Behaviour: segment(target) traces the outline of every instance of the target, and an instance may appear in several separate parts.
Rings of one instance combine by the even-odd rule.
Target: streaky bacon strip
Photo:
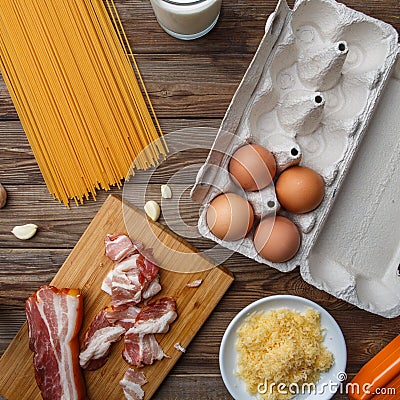
[[[142,295],[142,299],[148,301],[158,293],[162,290],[162,288],[159,281],[159,276],[157,276],[154,280],[150,282],[150,283],[147,287],[143,292]]]
[[[127,334],[130,333],[139,334],[162,333],[168,332],[170,324],[177,318],[176,305],[175,299],[171,297],[164,297],[156,300],[144,307],[142,309],[136,318],[134,326],[128,330]]]
[[[145,284],[145,279],[137,267],[137,260],[140,256],[136,254],[127,258],[114,266],[111,287],[111,305],[115,308],[119,308],[140,303],[142,294],[142,291]]]
[[[169,330],[169,326],[177,317],[175,300],[171,297],[166,297],[154,301],[140,311],[136,318],[134,326],[127,331],[124,338],[124,346],[123,357],[130,365],[138,367],[151,364],[156,360],[162,359],[165,355],[161,347],[158,343],[154,335],[156,333],[165,333]]]
[[[33,359],[35,371],[35,378],[44,400],[59,400],[63,399],[76,400],[87,400],[86,388],[78,358],[79,354],[79,341],[78,336],[82,321],[83,311],[83,303],[80,289],[58,289],[52,286],[42,286],[39,290],[28,298],[25,304],[29,333],[29,347],[34,353]]]
[[[136,248],[128,236],[121,234],[107,234],[105,238],[105,253],[107,257],[114,261],[118,262],[122,260],[130,254],[137,252]]]
[[[154,335],[156,333],[165,333],[169,330],[169,326],[177,317],[175,299],[168,297],[158,300],[140,309],[135,306],[144,300],[144,305],[162,289],[159,280],[159,268],[153,257],[151,249],[146,249],[143,243],[131,240],[128,236],[121,234],[107,236],[105,240],[106,246],[106,254],[110,259],[117,261],[102,283],[102,290],[111,295],[111,306],[106,309],[106,318],[110,324],[123,326],[127,331],[124,337],[124,345],[123,358],[131,365],[138,367],[151,364],[156,360],[161,360],[165,355]]]
[[[143,400],[144,396],[144,392],[142,386],[147,383],[147,380],[144,373],[130,368],[125,372],[123,379],[119,382],[123,390],[126,400]]]
[[[121,309],[115,309],[111,306],[106,309],[106,317],[109,322],[114,325],[116,324],[122,326],[127,330],[133,326],[136,318],[141,309],[135,306],[131,306]]]
[[[107,318],[107,313],[106,309],[102,309],[93,320],[85,334],[84,341],[84,350],[79,354],[79,359],[81,367],[88,370],[96,370],[103,366],[108,361],[112,343],[119,341],[126,330],[124,327],[118,325],[114,326]]]
[[[136,264],[140,272],[144,277],[146,282],[150,282],[153,281],[158,274],[159,270],[159,267],[153,262],[148,259],[142,254],[140,254],[137,260]]]
[[[159,283],[159,267],[153,262],[149,260],[139,253],[136,253],[115,264],[113,268],[107,275],[102,284],[102,290],[111,295],[111,305],[116,309],[138,304],[143,300],[148,300],[161,290],[161,286]]]
[[[150,365],[156,360],[161,360],[165,355],[161,347],[153,334],[148,334],[144,335],[140,334],[126,334],[124,338],[124,349],[122,355],[125,361],[129,364],[136,367],[141,367],[144,365]]]

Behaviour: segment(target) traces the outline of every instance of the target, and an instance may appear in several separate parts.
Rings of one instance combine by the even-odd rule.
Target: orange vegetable
[[[398,399],[400,395],[400,335],[399,335],[366,364],[361,369],[351,382],[348,395],[351,400],[366,400],[370,399],[375,400],[385,400]],[[386,394],[379,394],[390,388],[394,388],[396,392],[394,395]]]

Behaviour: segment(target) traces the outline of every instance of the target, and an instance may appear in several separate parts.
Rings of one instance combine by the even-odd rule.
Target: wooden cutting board
[[[81,337],[98,311],[110,303],[110,297],[100,290],[102,281],[113,264],[104,254],[104,238],[107,233],[129,233],[132,238],[143,241],[146,247],[153,248],[155,258],[160,265],[170,269],[186,264],[204,271],[193,273],[180,273],[165,269],[159,270],[163,289],[157,297],[173,296],[177,302],[178,319],[173,323],[168,333],[157,337],[164,351],[171,358],[166,358],[142,369],[149,381],[143,388],[145,392],[145,399],[150,399],[179,358],[184,354],[173,347],[178,342],[186,348],[233,281],[233,275],[222,267],[216,266],[209,260],[196,252],[191,246],[161,225],[148,220],[143,212],[125,203],[117,196],[111,195],[105,202],[76,245],[51,283],[57,287],[73,287],[82,289],[84,301],[84,320],[81,332]],[[32,359],[33,355],[28,346],[28,330],[26,322],[0,359],[0,393],[9,400],[40,400],[41,396],[35,381]],[[90,400],[120,400],[124,398],[119,382],[129,365],[122,359],[123,340],[114,345],[110,358],[104,366],[96,371],[84,371]],[[185,285],[196,279],[203,279],[203,283],[197,288],[189,288]]]

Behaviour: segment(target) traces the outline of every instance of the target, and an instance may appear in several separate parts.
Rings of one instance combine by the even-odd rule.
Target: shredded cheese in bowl
[[[324,333],[320,323],[320,313],[314,309],[308,307],[304,314],[285,308],[265,312],[252,313],[237,330],[237,338],[236,349],[238,353],[238,361],[236,375],[245,381],[247,390],[259,398],[269,400],[284,400],[293,398],[297,392],[316,384],[320,378],[320,373],[328,370],[333,365],[334,359],[333,354],[323,345]]]

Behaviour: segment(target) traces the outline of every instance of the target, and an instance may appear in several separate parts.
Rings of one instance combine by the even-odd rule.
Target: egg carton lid
[[[351,167],[346,172],[340,185],[340,191],[334,193],[335,203],[324,218],[310,252],[299,262],[300,272],[304,280],[322,290],[370,312],[389,318],[400,316],[400,208],[398,203],[400,196],[400,144],[399,136],[400,116],[398,112],[400,101],[400,49],[396,65],[388,80],[376,110],[353,159]],[[271,51],[275,45],[291,11],[285,0],[280,0],[275,11],[268,19],[266,27],[269,32],[268,42],[261,43],[222,121],[220,131],[234,132],[238,126]],[[192,194],[194,200],[203,203],[209,193],[209,186],[200,184],[203,180],[210,181],[209,172],[206,162],[199,172]],[[211,150],[208,161],[213,156]]]
[[[399,105],[400,101],[400,46],[397,63],[355,157],[328,217],[305,263],[300,266],[300,272],[304,280],[318,288],[361,308],[388,318],[400,316],[400,125]]]

